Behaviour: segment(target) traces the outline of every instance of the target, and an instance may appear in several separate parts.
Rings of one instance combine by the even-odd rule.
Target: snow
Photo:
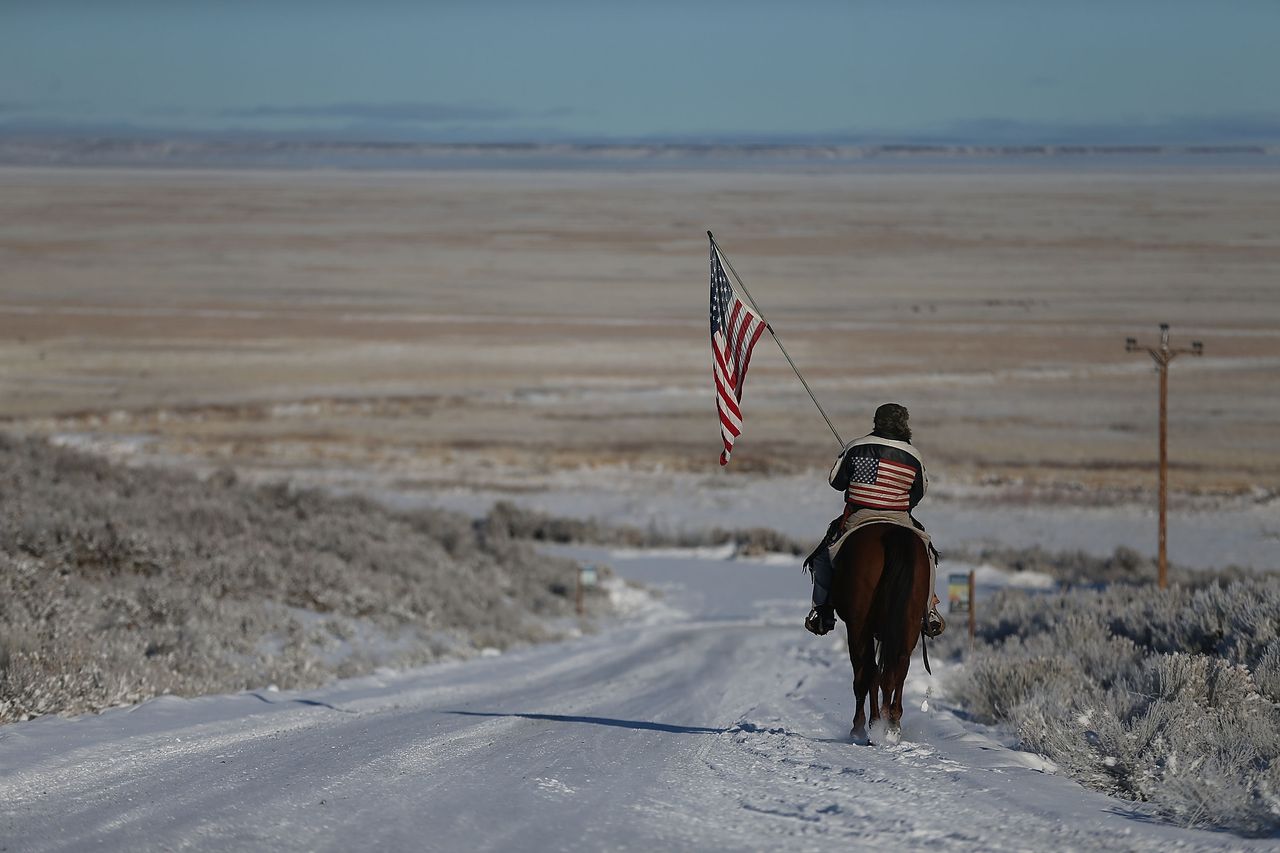
[[[802,573],[760,561],[636,553],[617,558],[600,549],[563,549],[661,589],[660,600],[616,577],[604,579],[605,591],[633,614],[593,636],[401,673],[387,671],[302,692],[261,690],[193,699],[168,697],[75,720],[45,718],[0,728],[0,849],[31,851],[98,849],[447,850],[818,850],[838,845],[897,850],[1121,849],[1138,851],[1275,849],[1275,841],[1253,841],[1160,823],[1134,805],[1083,789],[1038,757],[1012,749],[1008,734],[967,723],[946,700],[944,666],[933,679],[914,665],[900,743],[861,747],[850,744],[851,674],[839,637],[812,638],[800,627],[809,585]]]

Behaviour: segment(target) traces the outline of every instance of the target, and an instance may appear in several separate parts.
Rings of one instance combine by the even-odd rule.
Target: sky
[[[142,2],[0,0],[0,132],[133,136],[253,136],[438,142],[857,142],[861,141],[1175,143],[1280,142],[1280,2],[1149,0],[877,2],[649,2],[497,0],[345,3],[249,0]]]

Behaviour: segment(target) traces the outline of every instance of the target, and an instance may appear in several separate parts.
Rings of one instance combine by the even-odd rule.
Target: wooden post
[[[1158,542],[1158,586],[1162,589],[1167,588],[1167,412],[1168,360],[1159,366],[1159,484],[1158,511],[1159,519]]]
[[[576,612],[579,617],[584,616],[584,592],[582,574],[580,567],[575,573],[575,577],[576,581],[575,586]]]

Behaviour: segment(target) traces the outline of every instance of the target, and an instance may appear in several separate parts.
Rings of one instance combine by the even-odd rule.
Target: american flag
[[[917,473],[911,465],[883,459],[854,457],[852,474],[847,492],[847,500],[860,506],[876,509],[906,511],[910,509],[910,492]]]
[[[724,448],[720,456],[721,466],[728,464],[735,439],[741,434],[743,424],[741,406],[742,388],[753,348],[765,328],[765,324],[739,297],[730,284],[717,248],[713,241],[710,256],[710,331],[713,356],[713,373],[717,394],[717,405]]]

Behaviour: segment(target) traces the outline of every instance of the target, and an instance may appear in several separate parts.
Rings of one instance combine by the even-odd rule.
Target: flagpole
[[[839,444],[843,449],[844,443],[829,417],[819,402],[769,322],[765,319],[763,314],[741,278],[736,272],[726,254],[722,251],[710,230],[707,233],[712,245],[723,259],[730,272],[738,283],[753,308],[764,323],[765,327],[770,333],[784,356],[816,406]]]

